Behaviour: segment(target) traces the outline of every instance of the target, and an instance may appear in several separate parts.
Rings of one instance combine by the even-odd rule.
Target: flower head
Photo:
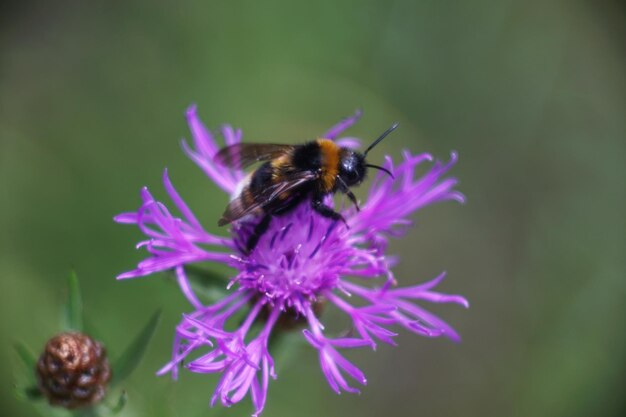
[[[94,340],[86,334],[77,332],[65,332],[55,336],[48,341],[37,363],[36,371],[39,389],[46,397],[50,404],[70,409],[87,406],[100,402],[105,395],[107,384],[111,377],[111,372],[105,349],[101,343]]]
[[[133,270],[119,275],[120,279],[138,277],[174,268],[182,291],[195,310],[184,315],[176,329],[172,357],[158,374],[171,373],[175,379],[182,362],[193,373],[222,373],[211,402],[229,406],[240,401],[249,393],[257,416],[264,409],[270,377],[276,378],[273,359],[268,348],[269,338],[282,321],[290,320],[304,323],[303,337],[319,352],[320,367],[333,391],[359,392],[353,384],[366,385],[365,375],[341,354],[342,349],[365,347],[375,348],[377,341],[393,345],[396,333],[390,328],[400,326],[411,332],[428,337],[444,336],[456,341],[460,338],[451,326],[419,306],[416,302],[453,303],[468,307],[467,301],[462,296],[439,293],[434,290],[445,274],[423,284],[410,287],[398,287],[392,271],[396,258],[386,255],[388,240],[402,235],[411,224],[408,216],[426,205],[447,200],[463,202],[464,197],[454,189],[456,179],[444,177],[458,157],[453,152],[448,163],[434,162],[426,174],[416,179],[415,172],[417,165],[434,160],[430,155],[405,152],[403,161],[395,165],[389,156],[383,166],[395,174],[395,180],[381,172],[375,177],[367,198],[360,211],[348,206],[340,210],[349,227],[320,216],[304,203],[288,214],[273,218],[267,232],[262,235],[253,251],[249,254],[243,249],[258,219],[242,219],[231,226],[230,237],[217,236],[206,231],[174,188],[166,171],[163,178],[164,185],[179,214],[175,215],[144,188],[141,193],[142,204],[137,211],[116,216],[116,222],[137,225],[148,238],[137,245],[148,250],[149,256]],[[193,139],[193,147],[183,141],[184,152],[228,195],[233,195],[245,174],[240,170],[225,168],[214,163],[213,158],[219,147],[213,135],[203,126],[193,106],[186,112]],[[185,265],[206,261],[226,264],[236,271],[228,285],[231,294],[214,304],[205,306],[192,290],[185,271]],[[333,338],[327,335],[318,313],[322,304],[331,304],[349,316],[354,329],[349,336]],[[355,138],[336,139],[342,132],[356,122],[360,116],[358,112],[330,129],[323,137],[336,141],[340,146],[358,147],[361,143]],[[225,126],[221,131],[225,145],[241,142],[241,131]],[[233,331],[233,325],[243,310],[244,318]],[[254,323],[263,323],[259,329],[254,330]],[[333,205],[332,197],[328,197],[326,204]]]

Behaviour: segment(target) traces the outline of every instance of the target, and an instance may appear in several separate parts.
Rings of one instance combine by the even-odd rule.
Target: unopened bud
[[[84,334],[76,332],[67,332],[55,336],[48,341],[38,361],[36,370],[39,388],[51,404],[71,409],[94,404],[102,400],[106,392],[106,386],[111,376],[111,372],[105,350],[101,343]]]

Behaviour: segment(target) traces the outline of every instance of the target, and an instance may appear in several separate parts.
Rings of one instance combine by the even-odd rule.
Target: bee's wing
[[[224,166],[238,169],[246,167],[256,162],[269,160],[277,158],[293,150],[295,145],[275,144],[238,143],[223,148],[213,157],[214,161]]]
[[[223,226],[239,219],[270,203],[276,199],[282,194],[290,191],[303,185],[308,182],[316,179],[318,174],[308,171],[305,171],[292,174],[287,180],[272,185],[261,191],[256,195],[252,195],[252,198],[248,199],[242,197],[243,193],[230,202],[218,223],[219,226]],[[246,203],[246,200],[251,201],[251,203]]]

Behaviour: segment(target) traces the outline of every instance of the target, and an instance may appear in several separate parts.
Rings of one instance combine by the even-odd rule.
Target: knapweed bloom
[[[362,371],[342,355],[341,350],[362,347],[375,348],[378,341],[394,345],[395,326],[423,336],[460,339],[454,329],[421,306],[420,302],[468,304],[462,296],[445,294],[435,291],[444,274],[422,284],[409,287],[399,287],[391,270],[397,259],[386,254],[389,239],[400,237],[411,224],[409,217],[416,211],[429,204],[449,200],[463,202],[464,197],[454,189],[456,179],[444,177],[457,159],[455,152],[448,163],[435,161],[423,176],[415,177],[417,165],[433,162],[431,155],[405,152],[402,163],[396,164],[387,156],[384,167],[395,174],[395,180],[381,171],[375,176],[366,200],[358,211],[351,205],[339,209],[348,225],[319,216],[305,202],[288,214],[272,219],[269,229],[260,239],[255,249],[249,254],[243,249],[258,219],[243,218],[232,225],[228,237],[212,234],[203,227],[175,189],[165,171],[162,182],[178,213],[173,212],[163,203],[156,200],[145,187],[141,192],[142,206],[136,211],[119,215],[114,219],[120,223],[136,224],[147,238],[137,246],[146,249],[149,256],[133,270],[119,275],[119,279],[139,277],[174,268],[181,289],[194,310],[184,315],[176,329],[171,360],[158,373],[170,373],[176,379],[180,365],[193,372],[222,374],[210,402],[229,406],[250,395],[257,417],[265,405],[270,378],[276,378],[273,358],[268,348],[269,337],[286,323],[300,322],[306,327],[302,332],[307,342],[318,351],[321,369],[333,391],[359,392],[354,384],[366,385],[366,378]],[[186,113],[193,140],[193,147],[183,140],[183,150],[225,194],[211,199],[221,206],[232,197],[245,173],[217,165],[213,159],[220,146],[211,132],[205,128],[193,107]],[[187,264],[216,261],[236,270],[228,284],[229,295],[212,305],[204,305],[193,291],[184,270]],[[322,304],[334,306],[350,318],[352,326],[341,338],[328,335],[319,316]],[[352,138],[336,139],[342,132],[356,122],[359,112],[330,129],[323,137],[336,141],[342,146],[359,147],[359,140]],[[227,146],[241,141],[242,132],[225,125],[220,132]],[[327,204],[334,205],[329,197]]]

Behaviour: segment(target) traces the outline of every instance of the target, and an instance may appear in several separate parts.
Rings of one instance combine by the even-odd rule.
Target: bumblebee
[[[399,123],[395,123],[381,135],[362,153],[338,145],[332,140],[322,138],[299,145],[277,144],[253,144],[239,143],[222,148],[214,157],[215,162],[227,167],[241,169],[258,162],[264,162],[245,178],[238,187],[239,191],[226,208],[217,225],[222,226],[229,224],[247,215],[262,215],[260,222],[256,225],[246,244],[248,254],[254,249],[260,238],[269,227],[272,217],[286,214],[302,202],[309,199],[312,209],[320,215],[347,224],[342,215],[323,203],[325,196],[339,192],[345,193],[358,210],[360,210],[355,196],[349,188],[358,185],[364,180],[368,168],[374,168],[385,172],[393,178],[392,172],[383,167],[367,163],[366,158],[368,152],[372,149],[397,127]]]

